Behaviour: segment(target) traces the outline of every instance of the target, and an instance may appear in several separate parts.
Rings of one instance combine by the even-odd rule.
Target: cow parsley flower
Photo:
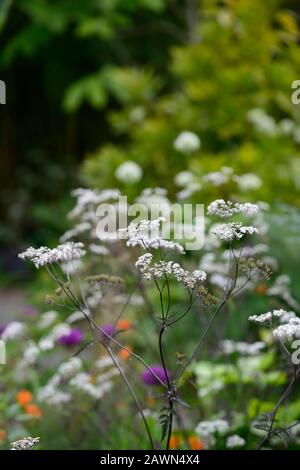
[[[151,263],[153,259],[153,255],[148,253],[137,259],[136,266],[140,270],[144,279],[148,280],[155,279],[159,279],[166,276],[174,276],[177,281],[182,283],[186,288],[193,289],[197,286],[196,285],[202,282],[206,279],[206,273],[201,270],[195,270],[191,272],[184,270],[179,264],[172,261],[164,261],[162,260],[152,264]]]
[[[258,229],[252,226],[244,226],[239,222],[231,222],[233,223],[215,225],[211,230],[211,234],[214,235],[220,239],[227,242],[233,241],[235,239],[239,240],[248,234],[251,235],[259,233]]]
[[[201,143],[200,139],[195,133],[188,131],[182,131],[177,137],[174,142],[174,148],[178,151],[186,153],[191,153],[196,151],[201,147]]]
[[[28,450],[32,449],[39,443],[40,439],[40,437],[32,438],[30,436],[14,442],[13,441],[10,445],[11,450]]]
[[[238,213],[242,213],[248,215],[255,215],[258,211],[258,206],[254,204],[248,203],[234,203],[230,201],[225,202],[223,199],[219,199],[212,202],[208,207],[208,211],[207,211],[209,215],[215,215],[221,218],[227,218],[233,215]]]
[[[62,244],[53,249],[46,247],[41,247],[37,249],[31,247],[19,255],[19,258],[28,260],[34,263],[35,267],[38,269],[43,266],[49,264],[72,261],[80,259],[86,253],[81,242],[68,242],[63,244]]]
[[[160,236],[160,224],[166,220],[164,217],[160,217],[154,220],[143,220],[137,223],[133,221],[128,227],[123,229],[119,229],[119,233],[127,239],[127,246],[140,246],[145,249],[158,249],[162,248],[168,250],[175,250],[179,253],[183,253],[184,249],[179,243],[172,241],[166,240]]]
[[[117,169],[115,173],[116,178],[121,182],[130,184],[138,182],[142,177],[142,170],[140,166],[136,163],[132,161],[127,161],[123,163],[117,168]]]
[[[274,318],[279,318],[283,315],[286,314],[286,311],[282,309],[275,309],[275,310],[267,312],[263,314],[257,315],[253,315],[249,317],[249,321],[253,322],[254,323],[263,324],[268,323]]]

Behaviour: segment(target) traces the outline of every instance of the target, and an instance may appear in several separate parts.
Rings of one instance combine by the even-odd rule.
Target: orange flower
[[[41,418],[42,414],[42,413],[38,405],[33,404],[29,404],[25,406],[25,410],[28,415],[38,418]]]
[[[4,441],[6,437],[6,431],[1,429],[0,430],[0,443]]]
[[[33,397],[32,393],[28,390],[22,390],[17,394],[16,398],[19,405],[23,407],[27,405],[31,402]]]
[[[132,322],[129,320],[123,319],[125,320],[119,320],[116,325],[118,330],[127,330],[131,328],[132,326]]]
[[[123,349],[119,351],[118,356],[120,359],[125,360],[129,359],[129,358],[131,355],[132,354],[128,351],[132,351],[132,348],[130,346],[126,346],[127,349]]]
[[[192,435],[188,437],[188,443],[191,450],[202,450],[205,448],[204,443],[197,437],[198,436]]]
[[[180,435],[176,435],[172,434],[170,438],[170,441],[169,446],[171,450],[178,449],[180,446],[182,442],[182,437]]]
[[[267,290],[267,285],[263,283],[261,283],[257,285],[255,290],[257,294],[262,296],[265,295],[265,294]]]

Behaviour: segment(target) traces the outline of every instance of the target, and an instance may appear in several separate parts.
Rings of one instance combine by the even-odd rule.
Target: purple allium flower
[[[102,325],[101,326],[102,333],[104,337],[105,338],[109,340],[108,336],[109,337],[110,337],[114,336],[117,330],[115,325],[110,323]]]
[[[147,369],[143,372],[142,377],[143,382],[147,385],[161,385],[159,381],[151,372],[152,371],[158,377],[159,377],[162,382],[166,384],[167,382],[167,378],[169,379],[171,377],[171,373],[168,369],[166,372],[167,372],[167,377],[166,376],[165,372],[162,366],[158,365],[154,365],[150,367],[150,371],[149,369]]]
[[[0,324],[0,337],[6,328],[6,325],[2,324]]]
[[[70,333],[62,336],[58,339],[59,343],[65,346],[71,346],[79,344],[83,339],[83,334],[81,330],[82,329],[77,328],[71,330]]]

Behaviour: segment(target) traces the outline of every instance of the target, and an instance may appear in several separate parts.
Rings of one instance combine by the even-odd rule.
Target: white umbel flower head
[[[173,144],[175,149],[180,152],[187,153],[191,153],[197,151],[201,146],[201,142],[199,137],[194,133],[190,131],[183,131],[178,135]]]
[[[48,264],[73,261],[81,258],[86,253],[81,242],[68,242],[63,244],[62,244],[53,249],[46,247],[41,247],[37,249],[30,247],[25,251],[18,255],[20,259],[32,261],[37,269]]]
[[[22,439],[11,443],[10,445],[10,449],[13,450],[29,450],[36,446],[39,443],[40,439],[39,437],[34,438],[30,437],[27,437]]]
[[[123,163],[122,163],[117,169],[115,173],[116,178],[121,182],[123,183],[132,184],[137,182],[141,180],[142,176],[143,173],[141,168],[138,164],[133,161],[127,161]]]

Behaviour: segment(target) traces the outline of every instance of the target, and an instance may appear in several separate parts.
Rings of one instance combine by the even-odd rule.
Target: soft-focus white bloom
[[[67,242],[68,241],[73,238],[77,237],[83,233],[88,231],[91,230],[91,224],[88,222],[82,222],[76,225],[71,229],[66,232],[60,237],[60,241],[63,243]]]
[[[249,356],[260,354],[261,350],[265,348],[265,343],[263,342],[245,343],[247,342],[236,342],[228,339],[221,341],[221,347],[224,354],[231,354],[236,352],[243,355],[251,355]]]
[[[57,370],[58,374],[64,378],[68,378],[78,373],[82,366],[82,362],[80,358],[78,357],[73,357],[68,360],[68,361],[61,363]]]
[[[194,176],[192,172],[188,171],[182,171],[177,174],[176,175],[174,179],[175,184],[180,187],[185,187],[190,185],[194,180]]]
[[[19,339],[23,337],[26,331],[26,328],[24,324],[18,321],[13,321],[7,325],[0,338],[4,341]]]
[[[115,173],[116,178],[121,182],[130,184],[138,182],[142,177],[143,173],[141,167],[136,163],[132,161],[127,161],[123,163],[117,168],[117,169]]]
[[[295,310],[299,310],[300,306],[299,302],[293,298],[292,294],[291,293],[291,280],[288,275],[281,275],[277,277],[276,277],[275,281],[272,287],[270,287],[267,291],[267,295],[272,296],[276,296],[280,298],[290,307]]]
[[[227,421],[223,419],[215,419],[217,420],[207,421],[203,421],[198,424],[195,430],[198,435],[199,433],[199,436],[204,438],[216,433],[223,435],[227,433],[229,429],[229,425]]]
[[[192,182],[189,186],[182,190],[177,193],[176,196],[177,200],[182,201],[192,196],[193,194],[201,189],[201,185],[199,183],[195,182],[193,184]]]
[[[258,206],[254,204],[248,203],[234,203],[230,201],[225,202],[223,199],[218,199],[209,204],[207,211],[209,215],[215,215],[222,218],[226,218],[230,217],[235,214],[242,213],[250,216],[255,215],[258,211]]]
[[[33,262],[37,269],[45,265],[49,264],[65,262],[76,260],[80,259],[86,253],[81,242],[76,243],[72,242],[67,242],[52,249],[45,247],[41,247],[37,249],[30,247],[24,252],[18,255],[22,259],[26,259]]]
[[[62,263],[61,264],[61,268],[65,274],[70,275],[72,275],[78,272],[83,266],[82,260],[80,259],[76,260],[74,260]]]
[[[127,304],[125,303],[129,301],[129,304],[133,306],[141,306],[145,304],[143,297],[140,295],[130,295],[130,297],[129,299],[127,294],[119,294],[115,296],[114,295],[113,301],[114,303],[119,304]]]
[[[103,395],[110,391],[113,386],[113,382],[109,381],[104,382],[99,385],[95,385],[91,383],[91,376],[86,373],[79,373],[70,381],[70,385],[80,391],[89,395],[95,399],[99,399],[103,397]]]
[[[94,243],[91,243],[89,246],[89,251],[94,254],[99,255],[104,255],[104,256],[109,254],[109,249],[106,247],[102,245],[98,245]]]
[[[245,439],[244,439],[238,435],[231,435],[233,436],[229,436],[226,441],[226,447],[232,449],[230,448],[234,448],[243,447],[246,443]]]
[[[70,193],[76,198],[76,205],[68,215],[69,218],[73,219],[79,217],[81,217],[82,222],[95,222],[96,218],[96,209],[98,205],[107,201],[112,201],[118,199],[120,195],[120,191],[117,189],[108,189],[100,191],[84,188],[77,188]]]
[[[279,121],[278,125],[281,132],[286,135],[291,135],[293,132],[295,128],[295,122],[292,120],[288,118],[285,118],[280,121]]]
[[[113,366],[115,364],[110,356],[104,356],[102,357],[96,361],[95,366],[100,369]]]
[[[174,142],[174,148],[178,151],[186,153],[191,153],[196,151],[201,147],[201,143],[200,139],[195,133],[188,131],[182,131],[177,137]]]
[[[245,235],[253,235],[259,233],[258,229],[252,226],[244,226],[238,222],[234,222],[232,223],[215,225],[211,230],[211,234],[214,235],[220,239],[227,242],[232,241],[235,239],[239,240]]]
[[[55,345],[53,340],[49,338],[45,337],[47,338],[43,338],[39,341],[38,345],[41,351],[47,351],[53,349]]]
[[[71,324],[77,321],[83,320],[84,318],[84,316],[82,312],[80,311],[76,311],[69,315],[67,319],[66,318],[67,323],[69,323]]]
[[[27,366],[31,365],[35,363],[39,355],[40,351],[36,344],[32,341],[30,341],[26,348],[25,348],[22,361],[23,365]]]
[[[45,403],[51,406],[55,406],[64,404],[70,402],[72,399],[72,395],[69,393],[58,390],[55,386],[50,383],[42,387],[38,390],[37,397],[37,401]]]
[[[273,137],[277,135],[278,131],[277,125],[273,117],[267,114],[263,109],[256,108],[249,111],[247,115],[248,120],[255,128],[260,133],[270,137]]]
[[[56,311],[52,310],[47,312],[46,312],[42,315],[40,320],[37,325],[39,329],[45,329],[52,325],[55,321],[56,320],[58,315]]]
[[[130,111],[129,116],[130,121],[137,123],[141,122],[145,118],[146,112],[145,108],[142,106],[136,106]]]
[[[240,190],[243,191],[248,191],[255,190],[259,189],[262,185],[262,180],[256,174],[252,173],[245,173],[247,174],[239,175],[241,176],[235,175],[233,176],[233,180],[237,183]]]
[[[39,443],[40,439],[39,437],[33,438],[29,436],[17,441],[11,443],[10,445],[10,449],[13,450],[29,450],[33,448]]]
[[[222,166],[224,167],[221,167],[220,171],[211,172],[204,175],[203,180],[207,183],[209,183],[216,187],[220,186],[229,182],[233,177],[234,170],[230,167]]]
[[[168,209],[170,206],[170,202],[167,196],[167,190],[164,188],[159,187],[155,187],[153,188],[145,188],[141,193],[136,199],[135,202],[140,204],[144,204],[147,207],[151,208],[151,206],[155,204],[156,205],[163,210],[164,208]]]
[[[66,336],[71,333],[71,329],[69,325],[65,323],[61,323],[59,324],[54,326],[54,327],[50,333],[49,334],[47,338],[53,340],[53,341],[57,341],[61,336]]]

